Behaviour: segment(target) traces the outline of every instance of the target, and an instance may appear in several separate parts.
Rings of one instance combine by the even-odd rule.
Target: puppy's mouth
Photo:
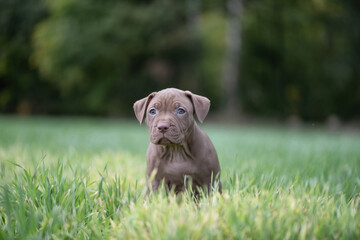
[[[173,142],[164,136],[162,137],[158,140],[156,144],[161,145],[168,145],[173,144]]]
[[[166,134],[155,134],[151,135],[151,142],[157,145],[170,145],[179,144],[181,141],[175,137],[171,135],[169,135],[165,133]]]
[[[173,125],[170,124],[169,128],[164,131],[162,131],[155,126],[151,129],[150,140],[153,144],[160,145],[174,145],[181,144],[184,138],[184,137],[181,131]]]

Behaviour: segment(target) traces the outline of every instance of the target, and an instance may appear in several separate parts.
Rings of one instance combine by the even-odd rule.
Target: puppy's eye
[[[151,110],[150,108],[149,114],[151,115],[155,115],[157,112],[158,111],[154,108],[152,108]]]
[[[182,114],[180,115],[185,114],[185,110],[184,109],[180,107],[180,108],[177,109],[177,114]]]

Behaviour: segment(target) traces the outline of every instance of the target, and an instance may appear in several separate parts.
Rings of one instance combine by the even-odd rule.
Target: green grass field
[[[0,239],[193,239],[360,239],[360,133],[337,133],[315,128],[295,130],[277,127],[251,126],[225,126],[218,124],[205,124],[201,125],[213,141],[218,153],[222,170],[223,194],[204,196],[197,204],[186,194],[181,198],[173,195],[167,196],[162,192],[144,201],[145,183],[145,155],[148,142],[148,131],[134,120],[128,121],[76,118],[16,118],[2,116],[0,120]]]

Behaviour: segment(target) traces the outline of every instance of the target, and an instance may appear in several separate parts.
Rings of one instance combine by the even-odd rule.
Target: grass
[[[315,128],[299,130],[260,126],[246,127],[205,124],[201,126],[213,141],[218,153],[222,169],[223,195],[215,194],[204,197],[197,204],[186,194],[181,198],[160,193],[147,200],[143,198],[145,190],[145,155],[148,142],[147,129],[134,121],[120,121],[99,119],[63,118],[18,118],[1,116],[0,124],[0,239],[360,239],[360,135],[356,133],[337,133]]]

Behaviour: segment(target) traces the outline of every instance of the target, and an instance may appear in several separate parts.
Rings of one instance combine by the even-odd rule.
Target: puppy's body
[[[186,142],[182,145],[158,145],[150,143],[147,153],[147,180],[155,169],[157,171],[154,179],[151,184],[153,189],[157,189],[162,179],[164,179],[165,184],[169,189],[174,188],[175,192],[179,192],[184,190],[184,183],[188,180],[183,178],[190,177],[196,190],[196,186],[210,188],[211,178],[215,179],[216,175],[220,172],[220,168],[216,152],[209,138],[195,123],[193,128],[193,132]]]
[[[220,167],[216,151],[212,143],[206,134],[198,126],[194,120],[194,112],[201,123],[207,115],[210,105],[210,101],[206,98],[189,92],[172,88],[163,90],[159,92],[150,94],[149,96],[136,102],[134,105],[135,114],[141,123],[145,117],[147,126],[150,132],[150,144],[147,151],[147,167],[146,176],[147,182],[154,171],[155,175],[151,183],[152,190],[157,190],[163,179],[167,189],[173,189],[177,193],[183,191],[187,182],[191,179],[193,189],[195,190],[199,187],[210,189],[211,185],[217,180],[219,184],[219,190],[221,193],[221,183],[219,179],[220,171]]]

